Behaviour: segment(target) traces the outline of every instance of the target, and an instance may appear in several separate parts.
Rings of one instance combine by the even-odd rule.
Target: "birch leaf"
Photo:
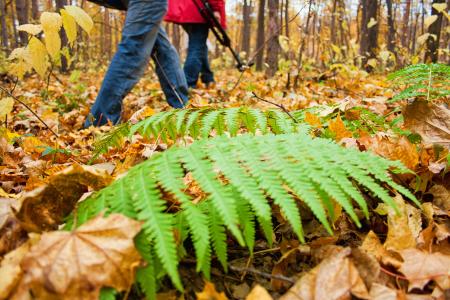
[[[61,40],[59,35],[59,31],[62,25],[62,17],[57,13],[53,13],[45,12],[41,14],[40,20],[44,31],[45,37],[45,45],[47,50],[49,54],[53,59],[57,59],[59,52],[61,48]]]
[[[28,33],[32,35],[36,35],[40,33],[43,30],[41,25],[39,23],[38,25],[32,24],[23,24],[19,26],[16,28],[20,31],[23,31]]]
[[[75,19],[65,10],[61,8],[61,13],[63,25],[65,31],[69,42],[72,46],[77,36],[77,28]]]
[[[34,37],[32,37],[28,45],[28,50],[30,57],[32,66],[38,74],[43,78],[45,74],[48,66],[48,60],[47,51],[43,43],[38,39]]]
[[[426,17],[424,21],[424,24],[426,28],[427,28],[432,24],[438,19],[438,16],[436,15],[433,15]]]
[[[434,3],[432,6],[434,9],[440,13],[442,13],[445,9],[446,11],[447,5],[446,3]]]
[[[65,6],[65,9],[67,12],[69,14],[74,18],[77,24],[81,27],[88,33],[90,32],[93,27],[93,22],[91,18],[84,10],[79,7],[75,6]]]
[[[0,121],[3,122],[5,121],[6,116],[8,116],[11,112],[13,109],[14,102],[13,98],[9,97],[7,97],[0,100]]]

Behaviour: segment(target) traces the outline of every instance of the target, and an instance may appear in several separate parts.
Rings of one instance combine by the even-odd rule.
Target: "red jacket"
[[[203,5],[201,0],[168,0],[168,12],[164,20],[169,22],[182,24],[183,23],[205,23],[204,19],[198,10],[197,5],[192,1],[196,1],[202,8]],[[225,0],[207,0],[210,4],[214,11],[219,12],[221,17],[221,24],[223,28],[226,28]]]

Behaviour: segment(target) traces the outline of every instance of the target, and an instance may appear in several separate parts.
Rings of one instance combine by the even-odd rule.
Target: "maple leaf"
[[[219,293],[216,289],[213,283],[206,281],[205,283],[204,290],[201,292],[196,294],[198,300],[226,300],[228,299],[224,293],[223,292]]]
[[[414,249],[408,249],[400,252],[404,260],[404,261],[399,270],[401,272],[405,275],[410,282],[409,286],[409,290],[416,288],[422,289],[431,280],[435,280],[443,290],[450,288],[450,256],[439,253],[429,253]]]
[[[39,243],[32,247],[30,252],[26,255],[21,264],[24,273],[24,277],[17,291],[32,291],[37,298],[80,299],[86,300],[91,299],[97,299],[101,288],[105,286],[112,287],[119,291],[127,290],[134,281],[134,272],[140,261],[140,256],[134,246],[133,238],[141,229],[140,223],[119,214],[111,214],[106,218],[99,216],[91,220],[72,232],[58,231],[43,234]]]
[[[334,121],[332,120],[329,121],[329,130],[333,133],[335,134],[335,141],[339,141],[344,138],[348,137],[352,137],[352,133],[346,129],[345,125],[342,120],[340,115],[339,113],[337,117]]]
[[[99,189],[104,187],[110,183],[112,179],[106,172],[87,166],[83,166],[76,164],[68,168],[49,177],[47,185],[39,187],[34,190],[24,194],[21,200],[22,204],[17,216],[24,228],[29,231],[39,232],[47,230],[57,229],[57,226],[63,222],[64,218],[70,213],[81,196],[87,191],[87,187],[91,187],[95,189]]]

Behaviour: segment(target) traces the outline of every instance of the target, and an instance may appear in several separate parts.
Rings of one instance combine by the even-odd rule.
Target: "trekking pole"
[[[236,66],[240,72],[242,72],[251,67],[254,63],[248,64],[244,64],[238,53],[234,49],[231,44],[231,40],[226,32],[223,28],[220,23],[217,19],[211,6],[207,0],[200,0],[204,6],[202,7],[196,0],[192,0],[196,6],[202,16],[208,24],[219,43],[228,48],[232,54],[237,64]]]

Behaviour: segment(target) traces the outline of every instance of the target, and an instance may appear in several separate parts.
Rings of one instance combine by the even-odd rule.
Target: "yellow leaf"
[[[374,58],[372,58],[367,61],[367,65],[371,66],[371,67],[375,68],[377,67],[377,63],[378,63],[376,59]]]
[[[205,284],[204,290],[201,292],[196,294],[198,300],[212,300],[210,299],[219,300],[226,300],[228,299],[224,293],[223,292],[219,293],[216,289],[213,283],[206,281]]]
[[[446,11],[447,5],[446,3],[434,3],[432,6],[434,9],[440,13],[444,11],[445,9]]]
[[[438,19],[438,16],[436,15],[433,15],[426,17],[424,21],[424,24],[426,28],[427,28],[432,24]]]
[[[337,46],[335,44],[331,44],[331,47],[333,51],[337,54],[341,54],[341,49]]]
[[[387,62],[390,56],[390,53],[392,52],[385,50],[383,52],[382,50],[379,54],[379,56],[383,62]]]
[[[65,9],[69,15],[70,14],[73,17],[80,27],[81,27],[88,33],[90,32],[93,27],[93,22],[91,18],[84,10],[79,7],[75,6],[65,6]]]
[[[430,35],[429,33],[426,33],[422,35],[417,38],[417,41],[419,45],[421,45],[425,43]]]
[[[32,61],[28,50],[29,49],[21,47],[23,48],[17,48],[13,50],[8,58],[8,60],[17,60],[17,62],[11,65],[9,72],[12,74],[16,75],[19,79],[22,79],[25,73],[31,70],[32,65]]]
[[[22,147],[26,154],[41,153],[46,149],[47,145],[36,137],[30,136],[23,138]]]
[[[20,31],[24,31],[32,35],[36,35],[40,33],[42,31],[42,27],[41,25],[29,24],[25,24],[18,26],[17,30],[18,29]]]
[[[315,115],[310,113],[311,112],[306,112],[305,115],[305,122],[312,126],[313,127],[317,128],[321,128],[322,126],[321,122],[319,117]]]
[[[59,35],[59,31],[62,25],[62,17],[57,13],[53,13],[45,12],[41,14],[40,20],[44,31],[45,37],[45,45],[47,50],[49,54],[53,59],[57,59],[59,52],[61,48],[61,40]]]
[[[42,77],[44,77],[48,67],[48,58],[46,49],[43,43],[38,39],[34,37],[32,37],[29,43],[27,48],[30,56],[32,66],[38,74]]]
[[[336,119],[337,120],[332,121],[332,119],[329,123],[329,130],[335,134],[335,140],[338,141],[339,141],[344,138],[348,137],[352,137],[352,136],[351,132],[346,129],[345,125],[342,120],[339,114]]]
[[[369,21],[368,25],[367,23],[367,28],[370,28],[374,26],[378,23],[374,18],[371,18]]]
[[[69,42],[72,46],[77,36],[77,28],[75,19],[68,13],[63,9],[61,9],[60,13],[61,13],[63,25],[65,31]]]
[[[285,36],[281,35],[279,37],[279,42],[280,46],[284,52],[288,52],[289,50],[289,38]]]
[[[1,122],[5,121],[6,117],[12,112],[14,103],[14,99],[10,97],[7,97],[0,100],[0,120]]]

